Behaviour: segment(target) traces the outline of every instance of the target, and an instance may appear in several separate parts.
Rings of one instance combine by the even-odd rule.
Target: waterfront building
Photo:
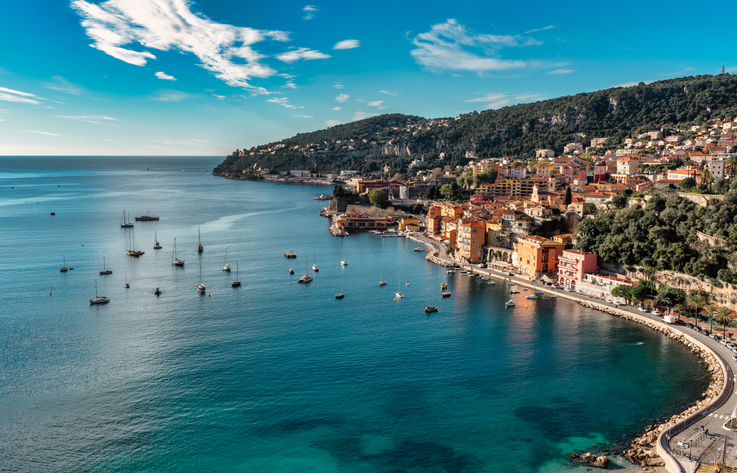
[[[597,255],[594,253],[575,250],[563,250],[558,262],[557,280],[557,284],[562,287],[574,290],[580,285],[583,280],[585,274],[595,273],[597,269]]]
[[[360,230],[383,229],[390,228],[393,224],[391,218],[387,217],[371,217],[367,215],[354,212],[349,212],[345,214],[338,216],[336,224],[338,227],[344,230]]]
[[[482,253],[482,247],[485,242],[485,231],[484,224],[480,219],[472,218],[465,218],[460,221],[458,236],[456,240],[456,257],[472,263],[477,263],[481,261]]]
[[[399,226],[399,231],[405,231],[405,230],[414,232],[419,231],[419,223],[417,217],[404,217],[400,219]]]
[[[557,269],[559,256],[560,256],[566,245],[540,236],[532,235],[531,236],[519,237],[517,241],[517,259],[521,273],[533,279],[554,273]]]

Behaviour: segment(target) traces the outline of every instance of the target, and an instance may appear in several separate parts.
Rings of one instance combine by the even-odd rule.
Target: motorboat
[[[162,291],[161,292],[160,288],[156,288],[156,291],[155,289],[154,295],[158,296],[161,295]]]
[[[424,252],[425,250],[425,248],[421,247],[415,247],[413,250],[413,251],[418,252]]]
[[[442,297],[445,298],[446,298],[451,296],[451,292],[444,292],[443,294],[442,292]]]
[[[447,283],[443,282],[440,287],[442,291],[443,290],[447,289]]]
[[[456,271],[453,269],[449,269],[445,272],[448,274],[454,274]]]
[[[534,300],[538,299],[537,295],[531,294],[526,296],[526,299],[533,300]]]
[[[229,264],[227,264],[227,251],[226,249],[225,256],[223,270],[223,271],[228,272],[232,271],[231,270],[231,268]]]
[[[505,307],[513,307],[515,306],[515,302],[512,300],[510,300],[505,303]]]
[[[102,296],[98,296],[97,291],[97,282],[95,279],[95,297],[94,299],[90,299],[90,304],[93,305],[102,304],[106,304],[110,302],[110,299],[106,297]]]
[[[143,215],[139,217],[135,217],[136,222],[137,221],[159,221],[159,218],[160,217],[148,214],[147,215]]]
[[[512,290],[508,292],[511,294],[517,294],[521,291]]]
[[[425,309],[425,313],[431,313],[439,311],[437,306],[427,306]]]

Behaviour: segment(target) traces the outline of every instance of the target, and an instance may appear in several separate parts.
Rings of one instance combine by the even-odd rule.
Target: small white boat
[[[199,294],[204,294],[206,291],[206,287],[202,282],[201,278],[202,268],[202,262],[200,259],[200,270],[199,283],[197,287],[197,290]]]
[[[527,295],[525,299],[534,300],[538,298],[536,295],[532,294],[531,295]]]
[[[94,299],[90,299],[90,303],[91,305],[102,304],[106,304],[110,302],[109,298],[102,296],[98,296],[97,291],[97,283],[95,279],[95,297]]]
[[[229,264],[227,264],[227,251],[226,249],[225,256],[223,270],[223,271],[228,272],[232,271],[231,270],[231,268]]]
[[[312,271],[315,272],[319,272],[319,269],[316,264],[316,256],[314,250],[313,253],[313,264]]]
[[[162,249],[162,247],[159,242],[157,238],[156,231],[155,233],[155,238],[154,249]]]
[[[505,303],[506,308],[507,307],[513,307],[515,306],[515,302],[512,300],[510,300]]]
[[[348,263],[344,260],[341,260],[341,265],[343,266],[347,266]]]
[[[398,292],[396,294],[395,292],[395,297],[399,299],[403,299],[404,297],[402,293]]]

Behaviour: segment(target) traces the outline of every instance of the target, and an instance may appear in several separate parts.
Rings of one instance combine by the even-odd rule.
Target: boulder
[[[596,466],[603,469],[607,469],[607,467],[609,460],[607,456],[600,456],[596,458],[595,462]]]

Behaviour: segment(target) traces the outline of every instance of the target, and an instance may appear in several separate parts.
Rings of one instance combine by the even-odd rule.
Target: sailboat
[[[345,295],[343,291],[343,279],[341,275],[341,292],[335,295],[335,299],[340,299],[344,298]]]
[[[107,270],[106,267],[105,261],[105,257],[103,257],[104,265],[103,264],[104,269],[98,273],[101,275],[109,275],[113,273],[113,271],[111,270]]]
[[[185,263],[184,260],[181,260],[177,258],[176,245],[176,237],[175,237],[173,250],[172,259],[172,264],[176,266],[180,266],[183,267]]]
[[[318,272],[319,270],[319,269],[316,264],[316,258],[314,250],[313,252],[313,264],[312,271],[314,272]]]
[[[144,254],[146,252],[134,250],[134,246],[135,242],[134,237],[133,230],[131,230],[129,234],[129,246],[126,250],[128,256],[138,257]]]
[[[202,262],[200,259],[200,268],[199,285],[198,283],[197,289],[198,293],[203,294],[206,292],[206,287],[202,282],[201,273],[202,275]]]
[[[231,270],[230,264],[229,266],[227,263],[227,249],[226,249],[224,262],[223,271],[230,272]]]
[[[66,268],[65,257],[63,254],[63,259],[64,261],[63,266],[64,267],[60,268],[60,272],[64,273],[68,271],[69,269],[67,266]]]
[[[125,211],[123,211],[123,215],[120,226],[122,228],[133,228],[134,226],[134,224],[128,220],[126,221]]]
[[[198,242],[197,251],[198,253],[202,253],[204,249],[204,248],[201,243],[201,240],[200,229],[198,226]]]
[[[313,277],[308,274],[307,269],[307,257],[305,257],[305,272],[304,276],[300,277],[298,281],[298,283],[308,283],[312,281]]]
[[[155,233],[155,238],[154,249],[162,249],[162,247],[159,242],[157,238],[156,231]]]
[[[395,294],[396,298],[401,299],[405,298],[404,297],[403,294],[399,292],[400,286],[401,286],[401,282],[398,282],[398,289],[396,293]]]
[[[344,254],[344,250],[343,253],[343,259],[341,260],[341,264],[342,266],[346,266],[348,264],[346,260],[345,262]]]
[[[388,283],[384,280],[383,279],[383,268],[381,271],[381,279],[379,283],[379,287],[384,286]]]
[[[241,284],[241,282],[239,278],[238,263],[237,261],[236,265],[237,269],[236,274],[237,272],[236,279],[236,280],[231,283],[231,286],[234,287],[239,287]]]
[[[292,275],[294,274],[294,271],[292,267],[291,262],[290,265],[289,274]]]
[[[91,305],[100,304],[105,304],[109,302],[110,300],[106,297],[102,296],[98,296],[97,291],[97,282],[95,278],[95,297],[94,299],[90,299],[90,303]]]
[[[125,273],[125,279],[124,288],[130,288],[130,285],[127,281],[127,270]]]

